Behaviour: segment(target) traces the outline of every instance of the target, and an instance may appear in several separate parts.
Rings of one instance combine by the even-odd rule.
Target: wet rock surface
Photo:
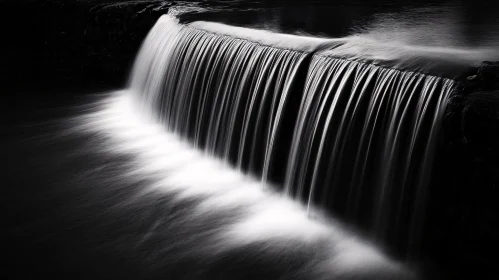
[[[466,78],[450,101],[443,131],[438,174],[434,186],[433,208],[433,227],[429,238],[433,240],[433,254],[439,256],[445,264],[449,273],[456,279],[470,279],[479,275],[487,276],[485,279],[494,279],[499,276],[499,271],[496,265],[499,261],[496,251],[499,246],[498,235],[499,237],[499,205],[497,201],[499,192],[499,62],[485,62]]]

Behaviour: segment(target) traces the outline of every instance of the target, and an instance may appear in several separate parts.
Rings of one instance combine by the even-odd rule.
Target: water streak
[[[281,187],[288,194],[312,208],[327,209],[368,231],[381,243],[395,245],[405,252],[416,253],[425,219],[425,207],[429,190],[434,152],[441,122],[448,98],[455,88],[455,78],[478,63],[477,54],[466,51],[404,46],[391,46],[356,37],[333,39],[308,38],[202,22],[182,25],[172,16],[163,16],[146,39],[133,72],[130,87],[140,98],[145,109],[169,130],[189,140],[208,154],[222,158],[240,170]]]

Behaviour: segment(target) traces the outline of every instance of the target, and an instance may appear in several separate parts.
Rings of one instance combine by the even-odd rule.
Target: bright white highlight
[[[136,108],[134,95],[129,92],[118,92],[98,105],[100,109],[83,117],[79,126],[75,127],[76,131],[95,133],[103,137],[104,152],[114,154],[132,154],[133,158],[130,162],[129,173],[122,175],[122,180],[133,178],[143,178],[154,183],[143,186],[145,193],[154,193],[158,196],[169,194],[174,196],[173,204],[193,199],[197,201],[193,209],[187,209],[190,213],[182,219],[210,219],[219,214],[224,214],[223,225],[206,240],[201,248],[194,248],[201,257],[214,257],[227,251],[250,246],[264,246],[264,252],[288,252],[293,255],[293,248],[308,248],[312,251],[320,248],[324,253],[321,260],[312,260],[310,268],[320,278],[336,279],[348,275],[356,275],[361,271],[402,271],[400,267],[384,257],[380,252],[344,231],[337,225],[310,219],[302,206],[288,198],[274,192],[254,179],[242,174],[223,163],[195,149],[164,129],[161,125],[151,121]],[[177,223],[183,223],[181,219]]]

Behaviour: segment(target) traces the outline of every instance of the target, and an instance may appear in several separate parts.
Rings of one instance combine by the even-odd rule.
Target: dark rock
[[[440,153],[438,177],[434,186],[434,211],[432,240],[433,252],[447,268],[450,274],[457,272],[456,279],[471,279],[479,275],[484,275],[486,279],[494,279],[499,276],[499,271],[496,266],[499,261],[496,251],[499,246],[499,215],[499,205],[497,201],[499,194],[499,62],[485,62],[462,81],[449,101],[444,126],[442,148]]]
[[[121,1],[56,1],[44,1],[40,1],[0,3],[0,25],[7,43],[0,45],[0,51],[8,57],[0,71],[0,82],[3,88],[21,89],[54,88],[70,85],[76,87],[90,84],[120,87],[124,85],[136,54],[144,38],[159,17],[168,11],[169,1],[143,1],[139,2]]]

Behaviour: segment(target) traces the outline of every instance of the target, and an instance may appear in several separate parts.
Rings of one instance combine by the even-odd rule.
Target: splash
[[[93,149],[98,153],[109,156],[129,155],[125,171],[119,177],[119,181],[132,181],[151,182],[141,186],[140,197],[153,197],[167,199],[169,207],[187,207],[184,215],[169,217],[167,212],[160,220],[168,220],[170,230],[183,232],[183,238],[174,241],[176,246],[160,248],[172,258],[186,258],[207,267],[206,271],[217,262],[222,261],[232,254],[244,254],[245,258],[274,260],[282,271],[280,276],[287,279],[296,277],[310,279],[350,279],[354,277],[370,277],[374,275],[404,279],[412,277],[402,266],[388,259],[376,249],[333,220],[322,218],[311,219],[305,208],[255,179],[235,170],[222,161],[212,157],[196,149],[141,112],[137,105],[136,96],[128,91],[115,93],[97,104],[93,111],[78,119],[73,131],[79,134],[91,134],[103,140]],[[253,268],[251,264],[237,272],[243,275]],[[140,198],[136,197],[121,202],[122,207]],[[293,264],[292,259],[298,260],[299,265]]]

